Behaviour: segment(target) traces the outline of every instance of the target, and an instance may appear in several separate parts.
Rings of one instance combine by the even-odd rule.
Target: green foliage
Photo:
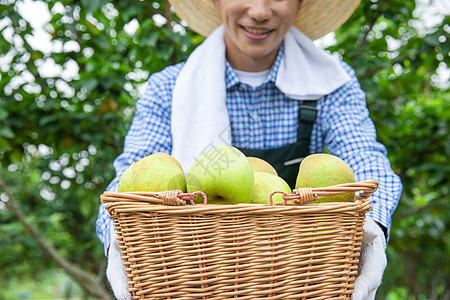
[[[402,179],[404,187],[400,203],[394,215],[389,246],[387,251],[389,262],[382,285],[378,292],[378,299],[446,299],[450,294],[449,266],[450,236],[448,231],[450,218],[448,197],[450,182],[450,141],[448,129],[450,122],[450,98],[448,82],[439,82],[437,71],[439,67],[447,69],[450,62],[448,39],[450,39],[449,16],[432,29],[421,28],[413,14],[415,7],[414,1],[364,1],[352,17],[336,34],[339,43],[328,50],[342,54],[345,61],[354,66],[363,88],[367,95],[368,106],[377,128],[378,139],[387,146],[392,166]]]
[[[103,275],[105,266],[103,248],[94,234],[100,195],[114,175],[113,160],[121,151],[124,137],[131,121],[140,86],[144,83],[149,74],[163,69],[166,65],[185,60],[194,46],[191,40],[195,35],[189,32],[185,35],[178,34],[153,20],[155,14],[165,15],[164,1],[154,3],[122,1],[66,1],[45,1],[52,18],[44,28],[51,40],[52,49],[45,51],[33,49],[30,37],[35,29],[18,13],[22,1],[0,1],[0,89],[4,91],[0,97],[0,176],[6,182],[8,189],[25,213],[28,221],[67,258],[84,269]],[[55,266],[7,209],[0,202],[0,291],[9,283],[6,277],[36,278]],[[134,34],[126,33],[126,24],[134,20],[140,25]],[[60,72],[50,72],[49,69],[59,68]]]
[[[97,240],[94,229],[100,195],[114,175],[112,161],[121,151],[124,137],[132,119],[135,103],[148,75],[187,58],[189,53],[204,39],[190,31],[166,7],[166,1],[48,0],[44,2],[51,13],[50,21],[43,27],[51,41],[52,49],[35,49],[30,41],[36,30],[18,13],[22,0],[0,1],[0,97],[0,175],[30,222],[67,258],[84,269],[104,275],[103,248]],[[367,95],[368,105],[377,128],[379,140],[387,146],[393,167],[405,183],[402,198],[394,217],[388,253],[389,263],[378,297],[382,299],[444,299],[449,292],[449,203],[448,199],[450,142],[448,131],[450,104],[448,83],[438,81],[438,69],[448,69],[450,44],[449,16],[431,28],[421,28],[415,14],[415,1],[363,1],[350,20],[336,32],[337,45],[329,46],[328,50],[343,57],[354,68]],[[0,290],[8,287],[12,278],[37,278],[56,266],[30,237],[12,214],[0,203]],[[52,64],[61,72],[50,73]],[[129,30],[135,25],[136,31]]]
[[[39,299],[43,300],[48,299],[84,300],[96,299],[94,298],[86,297],[85,293],[73,282],[69,276],[60,271],[49,271],[44,278],[37,278],[34,280],[25,282],[18,277],[14,277],[9,281],[10,289],[8,290],[3,290],[0,298],[5,299],[17,300],[24,299]]]

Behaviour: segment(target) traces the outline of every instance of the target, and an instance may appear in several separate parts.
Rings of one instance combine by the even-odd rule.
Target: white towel
[[[171,124],[172,144],[172,156],[179,161],[186,174],[195,159],[202,151],[214,146],[231,144],[231,134],[230,123],[226,103],[225,74],[225,59],[224,26],[221,25],[209,35],[207,39],[193,51],[180,72],[173,91]],[[315,45],[309,38],[293,26],[284,37],[284,52],[278,72],[275,84],[282,92],[292,99],[301,100],[314,100],[331,93],[349,81],[350,77],[341,66],[337,59]]]

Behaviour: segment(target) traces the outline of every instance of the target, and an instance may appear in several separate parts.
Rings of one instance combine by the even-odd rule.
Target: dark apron
[[[298,120],[297,141],[294,143],[286,145],[281,147],[268,149],[252,149],[238,148],[248,157],[258,157],[270,163],[276,170],[279,176],[287,182],[291,188],[295,187],[296,180],[301,160],[309,154],[309,150],[312,128],[317,116],[317,110],[316,108],[317,100],[312,101],[301,101],[298,112]]]

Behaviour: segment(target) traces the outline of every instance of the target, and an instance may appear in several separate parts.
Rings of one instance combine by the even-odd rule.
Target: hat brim
[[[301,7],[297,17],[293,25],[310,38],[310,39],[315,40],[339,28],[352,14],[356,9],[361,0],[302,0]],[[169,0],[179,18],[187,22],[188,26],[194,31],[204,36],[207,36],[222,23],[221,15],[214,7],[212,0]]]

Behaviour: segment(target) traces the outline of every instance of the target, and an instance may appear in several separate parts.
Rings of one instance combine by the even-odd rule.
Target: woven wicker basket
[[[226,205],[184,205],[186,199],[192,199],[193,195],[183,194],[179,191],[155,193],[117,193],[105,192],[101,197],[115,225],[133,299],[319,299],[350,299],[356,274],[365,215],[370,209],[370,195],[378,188],[375,179],[362,182],[319,188],[294,190],[294,194],[284,195],[285,201],[274,205],[250,204]],[[332,195],[361,191],[354,202],[303,203]]]

